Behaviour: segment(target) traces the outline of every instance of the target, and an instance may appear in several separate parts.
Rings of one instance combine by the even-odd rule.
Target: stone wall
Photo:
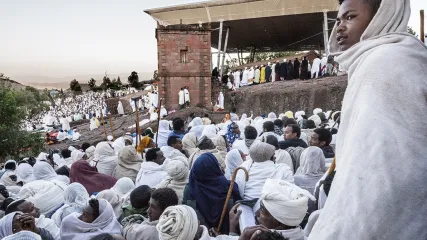
[[[158,51],[159,87],[159,92],[160,98],[163,98],[166,108],[170,110],[179,108],[178,101],[178,91],[185,86],[189,88],[191,104],[192,106],[201,105],[205,106],[210,105],[211,97],[211,81],[210,77],[211,65],[211,30],[197,27],[181,26],[175,26],[165,27],[159,26],[156,30],[156,36],[158,44]],[[185,59],[183,62],[183,55],[185,51]]]
[[[332,77],[314,80],[300,81],[288,81],[269,83],[252,86],[244,87],[235,92],[236,106],[238,114],[246,113],[249,115],[251,109],[255,115],[264,114],[271,112],[278,114],[289,110],[294,112],[304,110],[310,117],[314,108],[321,108],[325,111],[330,110],[341,109],[341,105],[347,85],[347,76],[340,77]],[[231,98],[231,92],[227,92],[225,101],[226,109],[230,111],[232,107]]]

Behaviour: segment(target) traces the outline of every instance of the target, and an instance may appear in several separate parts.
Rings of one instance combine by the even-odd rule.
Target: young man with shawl
[[[165,179],[169,175],[164,171],[164,166],[165,158],[162,152],[159,148],[152,148],[147,151],[146,156],[146,161],[142,163],[138,174],[136,180],[136,186],[147,185],[151,187],[155,186]]]
[[[0,239],[21,239],[22,236],[28,236],[27,233],[31,232],[40,236],[38,239],[51,240],[56,240],[52,236],[46,229],[40,228],[35,225],[35,219],[31,215],[23,214],[19,212],[12,212],[0,219]],[[12,238],[13,234],[16,238]],[[33,236],[35,235],[30,235]]]
[[[426,196],[427,168],[426,160],[427,152],[427,126],[424,121],[427,117],[427,80],[427,47],[413,36],[407,33],[407,27],[410,16],[410,0],[385,0],[379,1],[343,0],[339,11],[336,25],[333,29],[330,44],[331,52],[339,56],[334,59],[340,66],[348,71],[348,84],[343,102],[340,127],[337,138],[336,153],[336,176],[323,211],[313,229],[309,238],[318,240],[343,238],[348,239],[427,239],[427,229],[424,225],[427,214]],[[362,129],[370,129],[370,136],[376,137],[368,138]],[[402,159],[408,160],[411,164],[402,164]],[[402,122],[401,116],[410,116]]]

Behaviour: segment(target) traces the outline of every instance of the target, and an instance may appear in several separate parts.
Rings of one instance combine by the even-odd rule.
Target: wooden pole
[[[115,139],[113,127],[111,117],[111,113],[108,113],[107,115],[109,120],[110,128],[112,135],[113,139]]]
[[[218,46],[217,64],[217,68],[219,71],[220,67],[220,61],[221,55],[222,39],[223,25],[223,21],[220,21],[219,35]]]
[[[248,181],[249,175],[248,177],[248,172],[245,168],[241,167],[239,167],[234,170],[231,181],[230,180],[230,185],[227,196],[225,202],[222,212],[219,224],[217,228],[217,232],[220,232],[220,229],[224,218],[227,211],[228,202],[230,199],[235,181],[237,173],[239,170],[243,170],[245,173],[245,181]]]
[[[159,127],[160,117],[161,109],[163,98],[160,98],[159,104],[158,107],[159,107],[158,110],[157,128],[156,135],[156,147],[158,147],[158,139]]]
[[[425,42],[425,35],[424,20],[424,10],[420,10],[420,27],[421,29],[420,30],[421,40],[424,44]]]
[[[230,29],[231,28],[227,27],[226,37],[225,40],[224,49],[223,53],[221,66],[220,73],[220,77],[222,78],[224,70],[225,54],[226,56],[228,41],[229,35],[229,31]]]
[[[104,130],[105,137],[108,142],[108,138],[106,129],[105,125],[104,118],[102,111],[102,108],[101,111],[100,111],[102,123]]]
[[[138,146],[138,142],[140,142],[140,135],[139,120],[139,110],[135,99],[134,101],[136,112],[136,135],[137,133],[136,139],[137,143],[136,145],[136,149]]]

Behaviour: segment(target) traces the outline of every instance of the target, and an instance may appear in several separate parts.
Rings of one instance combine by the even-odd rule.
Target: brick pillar
[[[159,26],[156,30],[156,35],[158,46],[159,91],[160,97],[164,99],[164,103],[167,109],[179,109],[178,98],[178,93],[182,87],[186,86],[189,88],[191,104],[193,106],[200,104],[207,106],[211,104],[211,30],[209,29],[191,26],[180,26],[171,26],[165,27]]]

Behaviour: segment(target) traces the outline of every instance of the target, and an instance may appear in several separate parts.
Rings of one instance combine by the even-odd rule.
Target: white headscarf
[[[321,123],[322,122],[320,117],[317,115],[312,115],[312,116],[307,119],[310,120],[314,121],[314,122],[317,128]]]
[[[197,151],[197,138],[195,133],[188,133],[186,134],[185,134],[182,140],[183,146],[184,149],[188,151],[190,155],[196,151]]]
[[[325,158],[322,150],[318,147],[311,146],[304,150],[300,158],[300,166],[297,170],[295,174],[296,175],[306,175],[319,177],[317,176],[323,176],[325,169]]]
[[[285,150],[280,149],[276,151],[275,157],[275,163],[278,164],[285,164],[289,166],[292,170],[294,168],[293,165],[293,163],[291,155]]]
[[[109,202],[114,210],[115,215],[117,219],[121,217],[122,213],[122,205],[125,199],[115,192],[113,190],[109,189],[110,190],[104,190],[100,192],[96,195],[96,197],[98,200],[103,199]]]
[[[322,112],[324,111],[320,108],[317,108],[313,110],[313,115],[317,115],[317,114]]]
[[[45,180],[47,181],[55,179],[63,182],[67,184],[71,183],[70,182],[69,178],[65,176],[61,175],[58,175],[50,164],[45,161],[37,161],[33,168],[33,173],[36,180]]]
[[[268,119],[272,120],[273,122],[276,118],[277,120],[277,117],[275,113],[274,112],[270,112],[268,115]]]
[[[116,155],[115,151],[111,145],[107,142],[101,142],[97,144],[95,152],[95,160],[93,161],[99,161],[98,162],[97,166],[98,172],[111,176],[116,167],[118,162],[118,158]]]
[[[78,213],[82,213],[83,209],[88,201],[89,197],[88,193],[84,186],[79,183],[72,183],[65,189],[64,196],[64,205],[54,213],[51,219],[54,220],[56,225],[60,227],[63,219],[67,216],[74,212]]]
[[[251,146],[249,150],[249,152],[251,159],[255,162],[263,162],[271,159],[275,153],[275,147],[267,143],[258,141],[255,141]]]
[[[243,160],[240,153],[238,149],[234,149],[227,153],[225,160],[226,167],[225,170],[225,177],[229,180],[230,180],[235,169],[240,166],[243,162]]]
[[[193,119],[191,123],[192,123],[192,127],[189,132],[190,133],[195,133],[198,140],[199,139],[200,139],[205,126],[204,127],[203,122],[201,118],[199,117],[197,117]]]
[[[0,219],[0,238],[2,239],[8,236],[13,234],[12,224],[15,216],[18,212],[14,212],[7,214],[7,215]]]
[[[61,240],[76,240],[89,239],[93,237],[103,233],[116,234],[121,235],[121,225],[117,220],[112,207],[110,203],[103,199],[99,199],[99,209],[100,215],[91,223],[87,223],[80,220],[77,218],[81,215],[77,213],[71,214],[64,219],[61,228]]]
[[[159,125],[158,136],[158,140],[157,145],[158,143],[158,147],[168,146],[167,143],[167,142],[169,135],[171,132],[169,129],[169,122],[166,120],[160,120]]]
[[[156,227],[159,233],[159,240],[189,240],[193,239],[197,233],[199,225],[197,216],[195,212],[191,207],[183,205],[167,207],[161,216],[158,223]]]
[[[216,126],[212,125],[208,125],[204,127],[202,134],[202,136],[205,136],[211,139],[215,138],[217,135],[217,130]]]
[[[25,184],[36,180],[33,174],[33,168],[30,164],[26,163],[22,163],[20,164],[19,164],[16,170],[17,178],[18,176],[18,182],[21,181]]]
[[[302,221],[306,215],[308,208],[308,199],[315,201],[315,199],[308,191],[304,190],[293,184],[286,181],[273,179],[267,179],[263,187],[262,191],[261,200],[263,204],[270,214],[278,221],[288,226],[298,226]]]
[[[121,177],[111,189],[113,191],[119,195],[120,197],[124,197],[126,195],[135,188],[135,184],[134,183],[130,178],[126,177]]]

